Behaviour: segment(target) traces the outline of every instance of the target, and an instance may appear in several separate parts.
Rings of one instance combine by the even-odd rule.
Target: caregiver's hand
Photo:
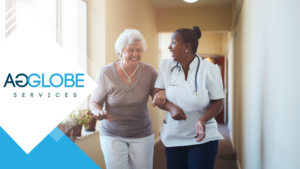
[[[159,107],[163,106],[166,102],[166,95],[165,90],[160,90],[160,91],[156,93],[153,99],[152,104],[153,107],[157,106]]]
[[[187,117],[182,109],[175,105],[172,105],[170,109],[170,113],[172,118],[175,120],[186,120]]]
[[[107,119],[110,123],[112,121],[109,115],[105,109],[104,111],[102,110],[97,114],[99,115],[95,115],[92,117],[98,120],[100,120]]]
[[[196,123],[196,135],[193,137],[198,139],[195,141],[198,142],[202,141],[205,137],[205,129],[206,131],[205,121],[200,118]]]

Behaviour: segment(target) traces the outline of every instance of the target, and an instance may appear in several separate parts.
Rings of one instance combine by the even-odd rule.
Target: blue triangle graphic
[[[81,168],[98,169],[102,169],[92,160],[77,146],[67,137],[64,134],[57,142],[49,135],[34,149],[27,155],[11,137],[0,127],[0,168],[7,169],[19,169],[23,168],[38,169],[52,169]]]

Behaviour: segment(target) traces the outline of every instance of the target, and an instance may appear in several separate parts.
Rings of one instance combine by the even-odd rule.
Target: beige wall
[[[228,32],[216,32],[210,31],[212,32],[202,32],[202,35],[199,41],[199,44],[197,50],[197,54],[206,55],[214,55],[227,56],[228,50],[227,52],[228,36]],[[171,37],[173,33],[174,32],[167,32],[163,33],[160,33],[159,45],[159,49],[160,53],[162,59],[171,58],[171,54],[169,51],[168,46],[170,45]]]
[[[105,169],[106,168],[105,165],[104,157],[100,146],[99,132],[97,130],[95,133],[85,136],[75,141],[76,145],[92,159],[95,163],[101,167],[101,169]]]
[[[106,36],[105,31],[105,17],[106,15],[105,0],[89,0],[88,3],[88,73],[92,79],[95,79],[97,73],[100,68],[106,65],[106,45],[105,40]]]
[[[144,1],[136,0],[128,0],[124,1],[116,0],[110,0],[106,2],[106,52],[107,50],[106,57],[106,64],[111,63],[119,59],[116,53],[115,54],[114,44],[118,36],[126,29],[137,29],[141,31],[146,40],[148,44],[148,48],[143,55],[142,61],[152,64],[156,68],[158,64],[158,59],[153,59],[158,57],[158,33],[156,30],[155,14],[155,10],[153,6],[149,0],[142,0]]]
[[[224,55],[226,51],[228,38],[226,35],[228,34],[226,33],[206,32],[202,32],[202,35],[199,41],[198,49],[197,50],[197,54],[209,54],[220,55]]]
[[[156,9],[157,16],[156,14],[157,20],[157,30],[160,32],[173,32],[179,28],[191,28],[194,26],[199,26],[202,31],[231,31],[232,15],[232,6],[220,6],[218,7],[210,7],[190,8],[168,9]]]
[[[225,32],[227,33],[222,33],[222,54],[227,57],[228,55],[228,42],[230,34],[230,32]]]
[[[215,54],[222,55],[222,34],[220,33],[204,32],[203,31],[202,36],[199,41],[198,49],[197,50],[197,54]]]

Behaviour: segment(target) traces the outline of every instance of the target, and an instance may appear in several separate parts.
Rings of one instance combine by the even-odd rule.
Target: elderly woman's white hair
[[[136,41],[140,41],[143,49],[143,53],[146,50],[147,46],[146,40],[144,38],[140,31],[139,31],[135,29],[125,29],[124,32],[121,33],[117,40],[115,44],[115,51],[122,60],[121,55],[124,47],[129,44],[130,45],[134,43]]]

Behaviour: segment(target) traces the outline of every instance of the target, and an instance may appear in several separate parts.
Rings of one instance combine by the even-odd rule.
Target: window
[[[56,39],[56,2],[55,0],[47,1],[25,0],[16,0],[17,7],[16,8],[16,18],[17,22],[16,27],[17,27],[21,20],[22,20],[31,15],[51,36],[55,41]],[[11,0],[6,0],[9,1]]]
[[[60,37],[60,43],[62,47],[74,60],[86,73],[87,71],[87,3],[81,0],[60,0],[59,3],[60,16],[59,20],[61,20],[59,27],[61,36]],[[88,107],[88,99],[86,99],[77,107],[87,109]]]
[[[4,0],[0,0],[0,44],[5,38],[5,25],[6,19],[5,20],[6,7],[5,9],[6,5],[6,1]]]
[[[161,59],[166,59],[171,58],[171,54],[168,48],[168,45],[169,47],[171,41],[171,37],[173,33],[174,32],[165,32],[163,33],[159,33],[159,61],[160,63]]]

